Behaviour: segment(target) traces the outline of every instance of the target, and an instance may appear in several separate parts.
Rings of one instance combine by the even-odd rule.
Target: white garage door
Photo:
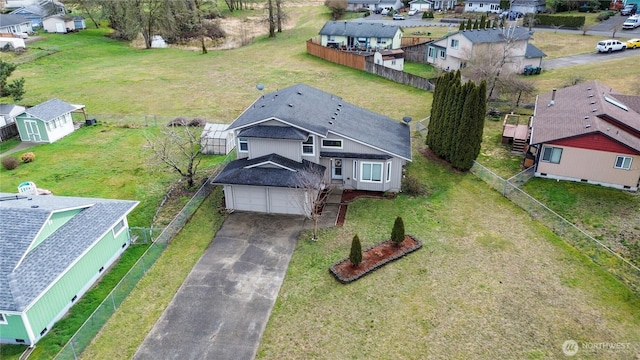
[[[267,201],[265,188],[261,187],[243,186],[232,186],[233,191],[234,207],[235,210],[262,212],[267,212]]]
[[[269,208],[269,212],[273,213],[290,214],[303,214],[301,203],[303,199],[298,191],[291,189],[275,188],[268,188],[270,204]]]

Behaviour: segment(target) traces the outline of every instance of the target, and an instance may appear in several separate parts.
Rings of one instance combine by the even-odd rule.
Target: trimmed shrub
[[[433,19],[434,17],[434,13],[431,11],[427,12],[423,12],[422,18],[425,19]]]
[[[177,117],[171,121],[166,125],[170,127],[173,126],[186,126],[189,122],[190,121],[185,118],[179,117]]]
[[[406,175],[402,180],[402,192],[408,195],[413,196],[419,196],[426,195],[427,192],[424,186],[417,177],[410,175]]]
[[[355,266],[358,266],[362,261],[362,249],[360,240],[357,234],[353,237],[349,258],[350,262]]]
[[[603,12],[599,14],[596,19],[599,21],[604,21],[609,19],[610,17],[609,13],[607,12]]]
[[[195,118],[189,122],[188,125],[188,126],[193,127],[204,127],[205,123],[206,125],[206,120],[197,118]]]
[[[537,14],[535,17],[534,24],[541,26],[561,26],[565,28],[579,28],[585,24],[585,16],[559,16],[551,15]],[[528,27],[528,23],[523,25]]]
[[[19,160],[15,157],[6,157],[1,160],[3,167],[7,170],[12,170],[18,167],[19,163]]]
[[[26,163],[33,162],[35,159],[35,154],[32,152],[26,152],[21,155],[20,158],[22,161],[22,162]]]
[[[396,245],[400,245],[404,240],[405,236],[405,231],[404,224],[402,219],[399,215],[395,220],[391,235],[391,239]]]

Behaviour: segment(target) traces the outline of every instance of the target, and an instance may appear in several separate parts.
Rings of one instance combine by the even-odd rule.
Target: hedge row
[[[555,16],[540,14],[535,16],[536,21],[536,25],[541,26],[561,26],[567,28],[578,28],[582,27],[585,23],[585,16]]]

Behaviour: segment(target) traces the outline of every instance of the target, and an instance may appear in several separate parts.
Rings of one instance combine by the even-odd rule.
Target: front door
[[[333,159],[332,162],[332,179],[343,179],[342,159]]]
[[[36,142],[41,142],[42,140],[37,122],[38,121],[32,120],[25,120],[24,123],[26,131],[27,139],[25,140],[29,141]]]

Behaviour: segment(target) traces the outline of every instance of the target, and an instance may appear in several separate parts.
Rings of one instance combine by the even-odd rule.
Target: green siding
[[[34,141],[27,136],[27,128],[25,124],[25,120],[35,120],[41,139],[40,142],[49,142],[48,132],[46,128],[46,124],[41,120],[30,116],[26,114],[16,116],[16,122],[19,132],[22,141]]]
[[[129,236],[128,228],[121,232],[115,239],[111,230],[71,269],[45,294],[27,311],[27,315],[35,335],[36,339],[41,338],[39,334],[64,308],[70,304],[72,298],[85,288],[88,282],[92,280],[99,272],[100,268],[106,265],[108,260],[122,249],[123,243],[128,242]]]
[[[22,339],[27,342],[29,341],[27,332],[20,315],[9,315],[5,314],[5,319],[7,320],[7,324],[0,324],[0,338],[13,339]]]
[[[29,249],[30,251],[40,244],[44,240],[50,235],[81,211],[82,209],[76,209],[60,212],[56,212],[51,215],[50,222],[44,227],[39,235],[32,244]]]

